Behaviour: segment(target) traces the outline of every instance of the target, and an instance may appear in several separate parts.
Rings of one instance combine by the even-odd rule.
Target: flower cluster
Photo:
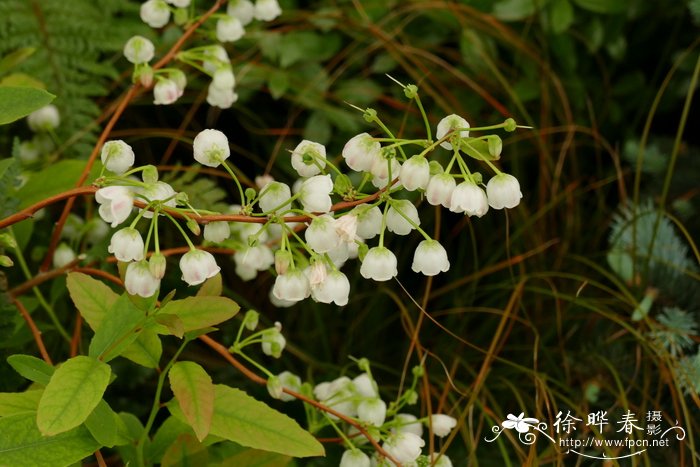
[[[149,39],[137,35],[129,39],[124,46],[124,56],[135,65],[134,78],[147,88],[153,84],[154,104],[159,105],[173,104],[183,95],[187,84],[186,75],[180,70],[171,68],[154,70],[148,65],[155,55],[155,46]],[[228,54],[222,45],[218,44],[209,44],[182,51],[176,56],[179,61],[202,71],[211,77],[207,95],[207,102],[211,105],[225,109],[230,107],[239,99],[235,89],[236,81]],[[249,0],[233,0],[228,3],[227,12],[215,14],[203,27],[211,25],[213,34],[221,44],[237,41],[245,35],[245,27],[254,20],[271,21],[278,17],[282,12],[277,0],[258,0],[254,3]],[[170,23],[172,15],[176,24],[181,25],[191,22],[190,0],[147,0],[140,6],[140,16],[143,22],[156,29],[164,28]]]
[[[105,143],[102,148],[101,159],[105,171],[112,174],[101,177],[104,186],[95,192],[95,198],[99,205],[98,212],[100,217],[114,228],[126,222],[134,210],[136,199],[147,205],[140,210],[129,226],[121,228],[112,234],[108,250],[119,261],[128,263],[124,279],[126,290],[131,294],[147,297],[153,296],[158,290],[166,269],[166,261],[159,248],[157,224],[159,217],[164,216],[177,223],[191,249],[181,257],[179,264],[183,280],[190,285],[197,285],[219,273],[220,269],[213,255],[207,251],[196,249],[174,218],[164,212],[165,208],[177,208],[178,202],[188,205],[187,198],[184,194],[177,193],[168,183],[158,180],[158,174],[154,166],[148,166],[132,169],[135,159],[133,148],[122,140],[113,140]],[[136,226],[141,218],[151,219],[151,230],[145,242]],[[152,235],[154,239],[155,252],[147,258],[149,243]],[[57,253],[62,255],[58,261],[55,257],[54,262],[72,260],[65,251],[61,253],[57,248]],[[210,229],[209,238],[222,239],[220,235],[212,234]],[[136,179],[133,175],[141,171],[142,180]],[[222,133],[224,146],[228,151],[228,142]]]
[[[37,161],[40,156],[49,154],[55,147],[55,143],[51,136],[59,126],[61,121],[60,113],[56,106],[49,104],[29,114],[26,119],[27,125],[34,134],[32,138],[21,142],[18,148],[18,155],[23,164],[31,164]]]

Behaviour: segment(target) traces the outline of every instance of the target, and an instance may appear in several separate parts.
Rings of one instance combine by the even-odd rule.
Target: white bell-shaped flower
[[[357,237],[358,220],[356,215],[352,213],[346,214],[336,219],[334,226],[336,231],[342,242],[349,243],[353,243]]]
[[[106,168],[112,172],[119,175],[123,174],[132,167],[135,161],[135,156],[133,150],[130,145],[121,140],[113,140],[105,143],[102,148],[101,153],[101,161]]]
[[[235,76],[231,68],[229,67],[222,67],[217,69],[212,78],[211,85],[217,88],[222,89],[234,88],[236,83]]]
[[[137,295],[146,298],[153,296],[157,291],[160,285],[160,281],[152,275],[147,261],[130,262],[126,270],[124,284],[128,293],[132,295]]]
[[[430,465],[433,467],[453,467],[453,464],[450,458],[445,454],[440,455],[440,452],[434,452],[430,458]]]
[[[231,66],[230,59],[224,47],[219,44],[215,44],[209,46],[202,50],[202,54],[204,55],[204,59],[202,65],[204,69],[208,74],[213,75],[216,71],[222,67],[226,67]]]
[[[412,433],[397,433],[392,435],[384,442],[382,446],[386,452],[402,464],[413,462],[420,456],[422,448],[425,444],[424,440]]]
[[[365,206],[358,206],[351,211],[357,216],[358,223],[356,232],[358,237],[368,240],[374,237],[380,233],[382,228],[382,222],[383,214],[379,207],[375,206],[368,208]]]
[[[319,174],[326,165],[326,147],[318,143],[307,140],[302,140],[296,147],[291,154],[291,162],[292,166],[301,177],[310,177]]]
[[[411,433],[419,437],[423,437],[423,426],[416,416],[411,414],[404,413],[400,413],[395,416],[395,419],[398,423],[395,429],[396,433]]]
[[[325,279],[318,284],[311,286],[311,292],[312,298],[318,302],[330,304],[334,303],[338,306],[345,306],[348,302],[349,298],[350,286],[349,280],[345,274],[337,270],[334,270],[326,275]]]
[[[161,201],[165,207],[176,207],[176,193],[172,186],[165,182],[157,181],[155,183],[149,184],[147,186],[139,188],[139,194],[150,202],[151,201]],[[153,212],[147,210],[142,216],[149,219],[153,217]]]
[[[217,167],[230,156],[230,149],[228,139],[225,134],[218,130],[212,129],[206,129],[197,134],[193,142],[194,159],[201,164],[210,167]]]
[[[378,398],[364,400],[359,404],[357,410],[359,419],[364,422],[377,427],[383,425],[386,418],[386,413],[387,407],[385,402]]]
[[[273,295],[278,299],[293,302],[298,302],[310,296],[310,285],[307,276],[300,270],[294,270],[289,270],[284,274],[278,275],[275,281],[272,291]]]
[[[449,270],[450,265],[446,251],[442,245],[437,240],[422,240],[415,251],[412,266],[413,272],[421,273],[427,276],[434,276],[441,272],[445,272]]]
[[[234,259],[236,263],[246,267],[254,269],[256,271],[263,271],[271,267],[275,261],[274,255],[271,249],[267,246],[263,244],[257,244],[259,245],[240,249],[234,255]]]
[[[252,267],[247,266],[243,264],[238,260],[236,255],[234,255],[234,259],[235,267],[234,272],[238,275],[240,279],[247,282],[257,277],[258,270]]]
[[[297,392],[301,391],[302,382],[300,377],[288,371],[284,371],[277,375],[282,386],[284,388]],[[279,399],[286,402],[295,400],[296,399],[292,396],[283,392],[279,395]]]
[[[472,181],[467,180],[457,185],[453,191],[450,203],[450,211],[459,213],[462,212],[470,216],[482,217],[487,212],[489,207],[486,192]]]
[[[420,225],[420,221],[417,209],[411,201],[407,200],[392,200],[391,205],[387,213],[386,220],[386,226],[388,230],[398,235],[408,235],[415,227],[410,223],[412,222],[416,225]],[[406,217],[412,221],[407,220]]]
[[[518,180],[513,175],[502,173],[491,178],[487,184],[487,196],[489,205],[494,209],[513,208],[519,204],[522,197]]]
[[[457,424],[457,420],[450,416],[443,414],[433,414],[430,419],[433,432],[436,436],[440,437],[444,437],[448,435]]]
[[[118,261],[126,262],[133,261],[141,261],[144,257],[144,242],[139,232],[135,228],[128,227],[119,230],[112,235],[108,249],[109,253],[114,254]]]
[[[158,79],[153,89],[154,97],[154,105],[168,105],[176,102],[178,98],[182,96],[183,91],[173,79]]]
[[[330,175],[316,175],[303,181],[300,190],[300,201],[306,211],[313,212],[329,212],[332,206],[332,202],[330,196],[333,190],[333,182]]]
[[[204,239],[208,241],[216,243],[220,243],[224,241],[230,237],[231,231],[229,223],[225,221],[213,221],[215,222],[210,222],[204,226],[203,235]]]
[[[286,340],[281,333],[281,325],[275,322],[275,326],[266,330],[262,335],[262,341],[261,346],[264,353],[275,358],[279,358],[286,345]]]
[[[441,139],[448,134],[448,133],[459,129],[459,137],[464,138],[469,137],[469,131],[465,129],[470,127],[469,123],[464,118],[454,114],[451,114],[440,121],[437,126],[436,137],[437,139]],[[448,141],[443,141],[440,146],[448,150],[452,150],[453,148],[452,144]]]
[[[54,268],[61,268],[69,264],[75,260],[77,256],[74,250],[67,244],[62,242],[58,246],[54,251],[52,258],[52,261]]]
[[[223,109],[229,109],[238,99],[238,94],[234,91],[233,87],[227,88],[220,88],[212,84],[208,86],[207,101],[209,105]]]
[[[134,64],[141,64],[150,62],[153,58],[155,53],[155,48],[152,42],[148,39],[139,35],[135,35],[128,40],[125,45],[123,51],[124,55],[128,61]]]
[[[344,451],[340,461],[339,467],[371,467],[371,462],[369,457],[365,453],[358,449],[353,449]]]
[[[370,249],[365,256],[360,269],[361,275],[367,279],[372,279],[376,281],[387,281],[394,277],[398,274],[397,265],[397,259],[393,252],[386,248],[377,246]]]
[[[350,139],[345,145],[342,151],[342,156],[345,160],[347,165],[353,170],[359,172],[369,172],[376,160],[381,158],[381,147],[380,143],[374,140],[372,136],[367,133],[362,133]]]
[[[262,21],[271,21],[278,17],[282,12],[282,11],[277,0],[256,0],[254,7],[254,15],[255,19]]]
[[[167,3],[163,0],[148,0],[142,4],[140,8],[140,16],[142,21],[154,28],[159,28],[164,26],[170,21],[170,10]]]
[[[336,220],[328,214],[315,217],[305,232],[305,239],[310,248],[319,253],[325,253],[337,247],[340,243],[341,239],[336,230],[335,226]]]
[[[426,198],[429,204],[436,206],[441,205],[447,208],[450,208],[452,194],[456,186],[456,181],[452,175],[445,173],[432,175],[426,189]]]
[[[354,400],[355,398],[354,386],[349,378],[342,376],[330,382],[321,383],[314,387],[313,391],[315,396],[319,401],[346,416],[353,417],[357,414],[357,405]],[[329,413],[329,417],[335,420],[338,418],[334,415]]]
[[[192,0],[166,0],[168,3],[176,7],[181,8],[186,8],[190,5],[191,1]]]
[[[353,379],[353,383],[355,387],[356,392],[361,396],[365,398],[378,398],[378,392],[376,382],[372,380],[368,373],[362,373]]]
[[[100,216],[105,222],[110,223],[113,228],[125,221],[131,213],[133,206],[134,198],[134,194],[129,188],[122,186],[109,186],[98,190],[95,194],[95,199],[100,205],[98,211]]]
[[[32,131],[37,132],[53,130],[59,126],[60,122],[60,115],[56,106],[50,104],[34,111],[27,116],[27,124]]]
[[[287,203],[291,197],[291,191],[289,185],[279,182],[273,181],[264,186],[261,190],[261,194],[258,201],[259,206],[264,213],[275,211],[277,209],[282,209],[286,206],[288,207]]]
[[[399,180],[403,187],[410,191],[414,191],[418,189],[426,189],[430,178],[430,168],[428,160],[423,156],[417,155],[410,158],[401,166],[401,170],[399,176]]]
[[[338,246],[326,252],[332,263],[338,268],[342,267],[345,263],[350,257],[350,244],[345,242],[339,242]]]
[[[226,16],[218,20],[216,26],[216,38],[221,42],[235,42],[244,36],[245,32],[243,25],[239,19],[233,16],[227,15]]]
[[[401,167],[402,167],[400,163],[396,158],[386,159],[380,157],[380,158],[376,160],[372,167],[371,172],[373,176],[372,183],[376,188],[383,188],[400,175]],[[391,172],[390,174],[389,168],[391,168]],[[395,187],[399,185],[394,185]]]
[[[227,13],[229,15],[235,17],[240,21],[243,26],[247,25],[252,21],[254,17],[255,7],[250,0],[231,0],[228,2]]]
[[[191,285],[197,285],[214,276],[219,273],[220,269],[213,255],[207,251],[201,250],[190,250],[181,257],[179,264],[182,274],[182,280]]]

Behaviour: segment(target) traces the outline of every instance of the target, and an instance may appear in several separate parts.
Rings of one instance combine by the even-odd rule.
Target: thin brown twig
[[[41,332],[36,325],[29,313],[21,302],[10,293],[10,297],[13,303],[17,308],[29,327],[43,359],[48,364],[53,366],[52,361],[47,351],[41,336]]]

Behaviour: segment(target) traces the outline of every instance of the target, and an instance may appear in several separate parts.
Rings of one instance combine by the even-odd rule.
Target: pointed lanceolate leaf
[[[111,447],[118,445],[124,445],[129,443],[129,439],[124,434],[126,427],[121,419],[104,400],[101,400],[85,421],[85,426],[91,434],[102,446]]]
[[[119,295],[113,291],[105,284],[83,273],[72,272],[68,274],[66,284],[70,295],[76,307],[84,319],[93,331],[98,329],[107,313],[118,299]]]
[[[170,369],[169,376],[171,388],[187,421],[192,427],[200,441],[206,437],[210,429],[214,407],[214,399],[215,393],[211,378],[201,366],[193,362],[178,362]]]
[[[222,292],[222,278],[220,273],[206,280],[199,289],[196,294],[196,296],[220,296]]]
[[[45,437],[37,428],[34,414],[27,413],[0,418],[0,466],[44,467],[49,466],[69,466],[89,456],[100,447],[85,427],[79,427],[55,436]]]
[[[121,356],[147,368],[158,368],[160,359],[162,354],[162,343],[159,336],[153,328],[147,325],[134,341],[121,353]]]
[[[215,435],[247,447],[283,454],[294,457],[324,456],[325,452],[323,446],[309,433],[298,425],[296,421],[248,395],[244,392],[224,385],[215,385],[215,393],[214,412],[211,423],[210,434]],[[170,410],[178,417],[178,411],[170,405]]]
[[[118,356],[130,346],[138,337],[146,321],[145,313],[134,305],[126,294],[122,294],[111,308],[95,333],[89,347],[89,355],[107,362]]]
[[[7,358],[7,361],[17,373],[29,380],[46,386],[55,370],[51,365],[38,358],[28,355],[17,354]]]
[[[109,382],[111,370],[108,365],[94,358],[83,356],[78,356],[68,360],[54,372],[40,400],[37,415],[37,424],[40,431],[45,435],[50,436],[65,432],[83,423],[100,401]]]
[[[465,153],[471,157],[478,160],[496,160],[500,159],[500,156],[495,156],[490,153],[487,141],[476,138],[464,138],[459,148]]]
[[[28,115],[32,112],[41,108],[49,104],[55,97],[55,96],[42,89],[28,87],[4,86],[0,86],[0,125],[10,123]]]
[[[168,313],[178,316],[182,322],[185,332],[217,325],[233,317],[239,311],[240,307],[236,302],[225,297],[203,296],[189,297],[184,299],[170,301],[166,306],[161,309],[161,313]]]

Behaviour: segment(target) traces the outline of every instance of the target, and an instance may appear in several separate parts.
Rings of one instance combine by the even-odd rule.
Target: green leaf
[[[193,429],[200,442],[208,435],[212,420],[215,393],[211,378],[201,366],[193,362],[175,362],[168,375],[171,388],[186,419]]]
[[[621,13],[627,10],[630,6],[630,0],[573,0],[576,5],[586,10],[597,13],[606,14],[610,14]]]
[[[93,331],[98,330],[107,313],[113,306],[120,296],[102,282],[82,273],[74,272],[70,272],[67,277],[66,283],[70,296],[81,315]]]
[[[49,382],[55,370],[52,366],[40,359],[33,356],[18,354],[8,357],[7,361],[18,374],[29,380],[46,386]]]
[[[292,458],[280,454],[252,449],[249,449],[224,459],[218,467],[236,467],[240,466],[253,467],[285,467],[291,462]]]
[[[161,424],[153,438],[149,451],[147,453],[147,457],[155,463],[159,463],[169,446],[182,434],[194,434],[190,426],[174,416],[170,416]]]
[[[176,315],[168,313],[158,313],[155,317],[155,322],[164,327],[167,328],[169,334],[177,337],[182,338],[184,334],[184,326],[182,320]]]
[[[83,423],[100,401],[109,382],[111,373],[110,366],[94,358],[83,356],[77,356],[66,361],[55,371],[40,400],[37,415],[37,426],[44,435],[50,436],[65,432]]]
[[[98,404],[85,421],[85,425],[94,438],[103,446],[110,447],[117,445],[123,445],[129,443],[129,439],[125,436],[126,426],[119,416],[111,408],[104,400],[100,400]]]
[[[40,467],[62,467],[71,465],[89,456],[100,447],[86,428],[82,426],[55,436],[45,437],[37,428],[34,414],[28,413],[0,418],[0,465],[5,466]]]
[[[220,273],[206,280],[199,289],[196,294],[196,296],[220,296],[222,293],[222,278]]]
[[[289,81],[287,72],[283,70],[273,70],[270,74],[268,81],[268,86],[271,96],[276,100],[283,96],[289,87]]]
[[[158,368],[159,363],[162,353],[162,343],[155,329],[147,325],[138,336],[121,354],[121,356],[147,368]]]
[[[167,449],[161,461],[161,467],[174,467],[189,466],[208,465],[209,458],[207,448],[191,434],[180,434],[177,438]]]
[[[295,31],[283,35],[280,41],[277,45],[280,65],[284,68],[286,68],[297,62],[304,61],[322,62],[336,54],[342,45],[341,39],[339,35],[334,33],[326,34],[321,34],[309,31]]]
[[[36,412],[43,390],[30,390],[20,393],[0,393],[0,417],[4,417],[21,413],[32,412]]]
[[[33,54],[37,50],[33,47],[24,47],[16,50],[4,56],[0,61],[0,75],[7,72],[18,65],[24,61]]]
[[[536,2],[533,0],[502,0],[494,4],[492,12],[494,16],[503,21],[518,21],[526,19],[536,11]],[[542,4],[537,1],[538,6]]]
[[[184,299],[170,301],[165,307],[161,308],[161,313],[169,313],[178,316],[182,322],[185,332],[217,325],[233,317],[239,311],[240,307],[236,302],[225,297],[219,297],[206,296],[202,297],[188,297]]]
[[[42,89],[29,87],[11,86],[0,86],[0,125],[7,124],[22,118],[39,109],[49,104],[55,97],[55,96]]]
[[[491,161],[500,159],[500,157],[495,157],[491,155],[488,149],[488,143],[484,140],[473,138],[463,138],[460,148],[464,153],[477,160],[491,160]]]
[[[309,433],[300,427],[296,421],[248,395],[244,392],[224,385],[214,385],[215,391],[214,411],[211,423],[210,433],[244,446],[278,453],[296,457],[323,456],[325,452],[323,446]],[[174,416],[183,416],[172,404],[169,407]]]
[[[573,8],[569,0],[554,0],[550,6],[550,21],[552,30],[556,35],[569,29],[574,19],[574,13]]]
[[[131,301],[127,295],[123,293],[109,310],[102,323],[95,333],[89,347],[89,355],[102,361],[107,362],[118,356],[130,346],[138,337],[146,320],[145,313],[137,308]]]
[[[21,201],[20,208],[24,208],[37,202],[75,187],[75,183],[81,174],[85,167],[85,161],[79,160],[63,160],[52,164],[50,170],[45,170],[33,173],[27,182],[18,190],[16,195]],[[86,183],[93,181],[99,174],[100,168],[100,164],[95,164],[90,174]],[[55,175],[60,173],[60,177]]]

